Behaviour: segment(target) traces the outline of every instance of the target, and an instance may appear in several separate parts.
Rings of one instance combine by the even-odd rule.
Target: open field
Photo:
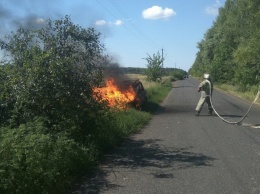
[[[148,81],[146,78],[146,75],[136,74],[126,74],[126,76],[130,79],[134,79],[132,80],[139,79],[141,81],[145,89],[152,87],[155,87],[157,83],[155,82]],[[168,76],[166,76],[162,78],[162,81],[164,81],[168,79],[170,79],[170,77]]]
[[[151,82],[147,80],[145,75],[137,74],[126,74],[126,75],[129,79],[133,79],[134,80],[139,79],[142,83],[145,89],[150,88],[148,87],[152,87],[156,85],[156,83]]]

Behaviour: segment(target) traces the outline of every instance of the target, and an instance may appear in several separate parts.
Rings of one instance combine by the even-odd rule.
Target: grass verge
[[[253,102],[255,98],[258,91],[258,89],[257,87],[253,87],[247,91],[243,91],[243,92],[239,90],[239,88],[235,86],[227,84],[216,84],[215,87],[228,93],[233,95],[250,102]],[[260,98],[258,98],[258,101],[257,99],[256,104],[260,105]]]
[[[162,101],[167,95],[172,88],[172,82],[169,80],[171,79],[166,79],[161,83],[156,83],[156,85],[147,89],[148,102],[145,104],[144,109],[146,111],[151,113],[152,115],[160,106],[160,104]]]

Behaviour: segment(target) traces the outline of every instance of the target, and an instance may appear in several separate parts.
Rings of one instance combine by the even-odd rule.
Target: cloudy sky
[[[205,33],[213,24],[218,14],[218,8],[224,6],[225,0],[125,0],[0,0],[0,38],[4,40],[4,36],[15,30],[19,24],[27,27],[40,26],[46,19],[50,19],[54,20],[63,18],[68,14],[73,22],[85,28],[94,27],[98,31],[102,33],[102,41],[105,45],[108,54],[123,67],[146,67],[146,62],[144,58],[155,53],[163,51],[165,58],[164,67],[176,67],[188,71],[192,65],[198,52],[197,43],[201,41]]]

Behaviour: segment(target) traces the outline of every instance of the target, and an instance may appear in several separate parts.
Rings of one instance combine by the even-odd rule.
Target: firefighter
[[[201,92],[201,96],[198,103],[196,107],[196,116],[200,116],[199,115],[204,104],[206,102],[208,106],[208,114],[211,115],[212,115],[213,109],[210,101],[210,97],[212,94],[213,89],[213,85],[209,74],[204,74],[204,81],[201,82],[198,87],[198,92]]]

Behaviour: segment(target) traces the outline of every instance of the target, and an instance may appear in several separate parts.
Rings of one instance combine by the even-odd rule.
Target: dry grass
[[[129,77],[129,79],[133,79],[134,80],[139,79],[142,83],[145,89],[155,86],[156,84],[157,83],[153,82],[147,80],[145,75],[137,74],[126,74],[127,77]]]
[[[126,74],[126,75],[129,79],[134,80],[139,79],[142,83],[145,89],[152,87],[155,87],[157,84],[158,83],[147,80],[147,76],[146,75],[136,74]],[[162,82],[166,82],[165,81],[170,79],[172,77],[170,76],[165,76],[162,78]]]

